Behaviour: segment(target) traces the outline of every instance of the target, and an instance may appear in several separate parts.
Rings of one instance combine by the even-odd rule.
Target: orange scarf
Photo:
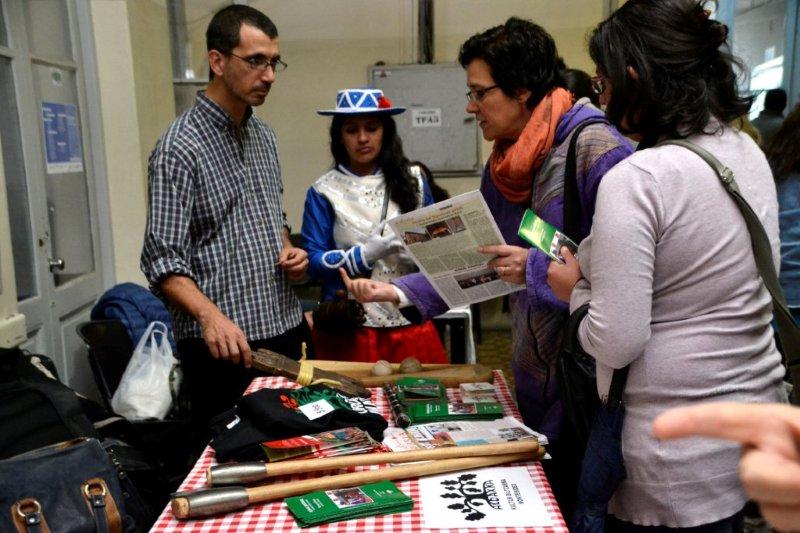
[[[528,122],[518,139],[513,142],[499,140],[495,142],[489,163],[493,182],[500,192],[508,201],[518,204],[529,204],[532,197],[532,175],[542,164],[551,150],[559,121],[573,105],[572,95],[564,88],[556,88],[546,95],[534,109]]]

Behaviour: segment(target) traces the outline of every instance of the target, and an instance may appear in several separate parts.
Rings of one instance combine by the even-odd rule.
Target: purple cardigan
[[[568,306],[554,296],[547,282],[548,255],[531,247],[526,269],[526,290],[511,294],[513,341],[512,356],[518,400],[526,424],[556,439],[559,432],[561,413],[554,376],[555,361],[561,345],[560,331]],[[532,205],[511,203],[502,196],[492,181],[488,164],[484,169],[480,189],[506,242],[511,245],[530,248],[516,233],[524,211],[530,206],[542,218],[557,227],[563,227],[563,180],[565,160],[571,134],[577,125],[584,121],[604,115],[582,98],[559,121],[553,148],[543,164],[532,177],[534,183]],[[607,123],[587,126],[580,135],[577,147],[577,180],[581,211],[581,234],[570,237],[581,239],[589,234],[597,190],[603,175],[633,152],[629,142]],[[424,320],[447,311],[447,306],[422,273],[400,277],[392,282],[406,294]]]

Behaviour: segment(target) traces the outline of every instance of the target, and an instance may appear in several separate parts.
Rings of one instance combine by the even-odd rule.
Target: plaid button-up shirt
[[[297,325],[302,317],[301,307],[277,261],[281,249],[283,228],[288,227],[282,204],[282,185],[274,131],[249,111],[237,137],[235,124],[225,111],[202,93],[198,93],[195,105],[179,117],[158,141],[149,159],[149,209],[140,266],[157,294],[159,283],[168,275],[184,275],[193,279],[204,294],[252,340],[266,339],[280,334]],[[172,306],[175,338],[201,337],[201,329],[192,316]]]

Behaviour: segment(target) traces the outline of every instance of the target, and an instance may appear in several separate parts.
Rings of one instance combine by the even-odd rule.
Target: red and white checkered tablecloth
[[[423,529],[422,507],[417,504],[411,512],[371,517],[333,523],[306,529],[300,529],[282,501],[254,505],[244,510],[211,518],[182,521],[175,519],[168,504],[152,528],[150,532],[244,532],[287,531],[311,533],[347,533],[448,531],[470,533],[513,533],[525,531],[568,533],[568,529],[563,519],[540,463],[533,461],[503,466],[526,466],[555,526],[533,530],[513,527],[505,528]],[[206,470],[216,463],[213,450],[208,446],[180,487],[180,492],[204,488]],[[499,401],[503,404],[506,414],[521,419],[502,372],[496,370],[494,383],[497,389]],[[256,378],[245,392],[249,393],[264,388],[297,388],[296,383],[279,377]],[[395,481],[399,489],[419,503],[418,479]],[[385,400],[381,389],[372,389],[372,400],[392,425],[389,405]],[[291,476],[290,480],[317,477],[317,473]],[[379,468],[374,466],[352,467],[349,471]],[[457,390],[447,390],[451,397],[457,394]]]

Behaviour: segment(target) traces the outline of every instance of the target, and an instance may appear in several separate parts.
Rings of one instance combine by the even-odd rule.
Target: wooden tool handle
[[[412,377],[436,379],[440,381],[445,387],[450,388],[458,387],[461,383],[488,382],[493,382],[493,371],[483,365],[477,364],[475,365],[456,365],[446,368],[428,370],[424,370],[419,372],[406,374],[394,374],[386,376],[368,376],[360,377],[359,380],[365,387],[376,387],[391,383],[396,383],[399,378]]]
[[[535,439],[503,443],[467,446],[456,446],[400,452],[376,453],[358,455],[322,458],[311,460],[295,460],[268,464],[261,462],[214,465],[207,470],[207,481],[209,485],[217,486],[224,485],[240,485],[254,483],[267,478],[325,470],[329,470],[368,465],[401,463],[408,462],[517,453],[527,453],[529,459],[539,459],[544,451]]]
[[[275,463],[266,465],[267,476],[271,477],[304,473],[315,471],[345,468],[356,466],[438,460],[514,454],[525,454],[527,460],[539,458],[540,448],[537,439],[526,440],[504,443],[468,446],[455,446],[400,452],[376,453],[358,455],[322,458],[311,460],[298,460]]]
[[[337,475],[249,488],[247,490],[250,504],[270,501],[317,491],[358,486],[364,484],[387,480],[405,479],[463,470],[468,470],[512,462],[529,460],[531,456],[527,453],[521,454],[509,454],[451,459],[447,459],[418,464],[412,464]]]

